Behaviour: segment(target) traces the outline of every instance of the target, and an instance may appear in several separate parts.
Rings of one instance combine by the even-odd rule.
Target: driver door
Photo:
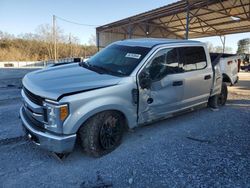
[[[178,59],[178,52],[177,48],[167,48],[158,50],[155,54],[149,61],[143,69],[139,74],[139,111],[138,109],[139,117],[139,124],[148,122],[171,115],[171,112],[178,110],[182,105],[183,94],[184,88],[184,79],[182,76],[183,69]],[[140,80],[143,79],[143,75],[148,75],[151,81],[150,87],[142,89],[140,85]]]

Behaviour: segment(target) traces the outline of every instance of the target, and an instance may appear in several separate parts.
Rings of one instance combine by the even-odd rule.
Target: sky
[[[126,0],[121,1],[115,0],[107,0],[103,1],[99,0],[42,0],[0,0],[0,29],[1,31],[16,35],[26,33],[34,33],[39,25],[52,23],[52,16],[55,15],[74,22],[92,25],[95,25],[90,27],[77,25],[65,22],[61,20],[57,19],[57,25],[67,34],[71,33],[73,35],[78,37],[82,44],[87,44],[92,35],[95,35],[95,26],[99,26],[147,11],[172,3],[177,1],[175,0]],[[243,38],[250,37],[250,33],[244,33],[242,34],[226,35],[226,45],[232,48],[234,53],[237,49],[237,41]],[[219,37],[208,37],[210,38],[196,39],[204,42],[210,41],[215,46],[222,45]]]

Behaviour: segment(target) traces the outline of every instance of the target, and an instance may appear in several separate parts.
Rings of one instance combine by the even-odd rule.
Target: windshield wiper
[[[125,73],[113,71],[109,69],[103,67],[90,64],[86,61],[87,62],[82,62],[78,64],[83,67],[96,72],[100,74],[108,74],[116,76],[126,76],[126,74]]]
[[[101,74],[105,73],[102,71],[99,70],[101,69],[99,69],[95,66],[90,65],[87,61],[85,62],[80,62],[79,65],[80,66],[88,69],[98,73]]]
[[[109,74],[116,76],[126,76],[126,74],[125,73],[113,71],[104,67],[91,65],[89,66],[95,66],[93,67],[97,68],[106,73]]]

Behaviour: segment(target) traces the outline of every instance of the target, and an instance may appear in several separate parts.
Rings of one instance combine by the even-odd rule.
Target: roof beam
[[[170,28],[172,29],[176,29],[174,30],[170,30],[173,32],[185,32],[185,30],[173,27]],[[204,32],[197,31],[194,29],[198,29],[201,27],[197,27],[195,28],[190,28],[189,31],[192,32],[198,33],[202,33]],[[210,28],[205,30],[203,31],[206,32],[206,30],[212,29],[208,26],[204,26],[207,28]]]
[[[230,13],[232,9],[232,8],[228,8],[226,9],[230,9],[227,14],[223,12],[220,12],[224,10],[222,9],[216,10],[212,10],[208,8],[204,7],[200,7],[199,9],[202,9],[210,12],[208,13],[197,14],[196,12],[192,15],[194,15],[196,16],[192,18],[194,18],[198,16],[203,16],[209,14],[215,13],[219,13],[225,16],[226,17],[219,17],[221,18],[225,18],[231,16],[240,17],[238,16],[244,15],[244,13],[236,14],[237,15],[233,14],[230,14]],[[232,7],[235,8],[243,7],[242,6],[242,5],[238,5],[236,6]],[[173,19],[172,22],[179,21],[178,17],[177,19]],[[244,4],[243,6],[247,6],[248,5],[250,6],[250,2],[249,4]],[[234,5],[236,4],[234,1]],[[186,18],[182,18],[180,19],[184,19]],[[218,19],[220,18],[216,18],[214,19]],[[238,0],[236,0],[237,3]],[[192,10],[189,11],[192,12]],[[243,18],[242,18],[243,20],[245,19]]]
[[[233,15],[229,13],[224,13],[220,11],[222,10],[214,10],[207,8],[201,8],[203,9],[211,12],[212,13],[217,13],[231,17],[231,16],[240,18],[242,20],[249,20],[248,16],[247,18],[245,18],[241,17],[237,15]]]
[[[157,31],[158,28],[160,31],[161,27],[156,27],[154,28],[153,29],[150,33],[149,31],[149,35],[151,35],[156,31]]]
[[[219,26],[230,24],[232,24],[236,22],[233,20],[227,22],[212,24],[208,24],[202,20],[200,18],[200,21],[204,23],[206,26],[202,26],[205,27],[210,27],[210,28],[219,32],[221,32],[222,31],[218,29],[214,27]],[[185,30],[174,27],[170,27],[177,30],[172,31],[175,32],[185,31]],[[190,27],[190,31],[192,29],[200,29],[200,26],[196,26],[198,27]],[[247,26],[249,27],[249,31],[250,29],[249,25],[247,25]],[[221,33],[217,33],[219,34]]]
[[[204,29],[199,19],[198,20],[199,24],[204,34]]]
[[[216,28],[213,26],[209,24],[205,21],[202,19],[198,17],[197,18],[197,19],[204,23],[206,25],[210,27],[216,31],[217,32],[218,32]],[[192,14],[191,11],[190,14]]]
[[[186,29],[189,29],[190,34],[190,38],[229,34],[241,32],[250,32],[250,0],[192,0],[190,6],[190,19],[187,20],[186,14],[187,8],[187,0],[182,0],[175,3],[150,11],[137,15],[109,24],[97,28],[97,32],[101,32],[120,33],[128,35],[129,28],[135,27],[131,33],[131,37],[135,36],[140,37],[150,36],[155,37],[167,37],[167,36],[179,38],[184,38]],[[231,18],[231,16],[241,18],[236,21]],[[189,22],[189,28],[185,25]]]
[[[227,15],[228,13],[223,4],[221,0],[219,0],[219,4],[221,5],[223,12],[224,10]]]
[[[185,31],[186,28],[184,24],[178,15],[177,13],[176,16],[178,19],[178,20],[181,24]]]
[[[249,27],[241,27],[237,28],[234,28],[222,31],[221,35],[233,34],[237,33],[250,32]],[[190,36],[193,38],[195,38],[208,37],[208,35],[211,36],[218,36],[218,34],[214,32],[210,32],[203,35],[204,34],[196,34],[198,35],[190,33]]]
[[[130,17],[116,22],[98,27],[97,30],[102,29],[106,27],[119,27],[120,24],[126,25],[135,23],[147,21],[160,18],[164,16],[171,16],[171,15],[183,12],[187,11],[186,10],[186,1],[183,0],[175,3],[171,6],[166,6],[158,9],[161,9],[157,12],[151,13],[154,11],[150,11],[147,13],[145,13]],[[194,9],[195,9],[205,5],[216,3],[219,1],[217,0],[211,0],[207,1],[201,1],[197,3],[199,4],[194,4],[189,8]],[[130,22],[127,21],[130,19]]]
[[[165,35],[165,34],[162,29],[161,27],[160,32],[163,38],[167,38],[168,35]]]
[[[178,35],[170,30],[166,27],[163,27],[166,31],[176,36],[176,37],[184,39],[184,37],[179,35]],[[162,22],[160,18],[159,20],[161,22]],[[162,24],[166,26],[164,23]]]
[[[170,30],[164,27],[157,24],[151,23],[141,23],[141,24],[150,25],[148,26],[153,26],[154,29],[148,34],[151,35],[152,35],[158,28],[161,33],[160,29],[162,29],[173,35],[174,35],[178,38],[180,38],[184,39],[185,38],[181,36],[176,34]],[[134,33],[136,26],[137,26],[144,32],[145,36],[149,36],[146,33],[146,32],[139,23],[137,24],[133,24],[132,30],[133,32]],[[129,34],[129,28],[122,27],[122,28],[124,32],[123,34]],[[113,33],[117,33],[121,34],[121,32],[118,32],[112,31]],[[132,34],[131,38],[133,35],[137,35],[138,34]],[[106,31],[104,32],[108,32],[110,31]]]
[[[240,0],[240,3],[241,3],[242,7],[247,18],[250,18],[248,15],[244,5],[243,5],[242,0]],[[249,12],[250,12],[250,9],[249,9]],[[250,6],[250,3],[249,6]],[[249,7],[250,8],[250,7]]]
[[[232,6],[230,9],[228,13],[230,14],[233,8],[235,7],[236,3],[238,0],[235,0],[233,4],[231,4]]]
[[[193,13],[194,16],[190,19],[189,23],[191,23],[192,19],[196,17],[197,14],[201,8],[198,8],[194,14]],[[192,11],[191,9],[190,12]]]
[[[250,18],[246,19],[241,17],[241,15],[243,15],[246,13],[236,14],[238,15],[233,15],[227,14],[220,12],[222,10],[219,10],[217,11],[205,8],[201,8],[211,12],[212,13],[219,13],[225,15],[222,17],[216,18],[205,20],[203,21],[207,22],[215,20],[218,20],[222,18],[226,18],[230,16],[230,17],[233,16],[238,17],[242,20],[245,21],[247,21],[245,20],[250,21]],[[192,17],[197,19],[193,22],[189,24],[191,24],[198,23],[199,21],[197,18],[200,16],[206,15],[207,13],[206,14],[196,15],[198,16],[194,16]],[[174,27],[183,26],[183,24],[182,24],[181,25],[177,25]],[[191,11],[190,13],[192,14]],[[174,20],[177,21],[179,20]]]
[[[138,24],[138,27],[143,31],[145,35],[147,35],[146,31],[143,27],[143,26],[140,25],[142,24]]]
[[[171,29],[175,29],[170,31],[174,32],[185,32],[185,30],[174,27],[171,27]],[[204,33],[202,32],[193,30],[195,29],[199,29],[201,27],[196,28],[198,27],[194,28],[189,28],[189,31],[191,32],[200,33]],[[203,31],[205,32],[207,32],[205,31],[210,29],[211,28],[209,26],[205,26],[205,28],[206,28],[210,28]]]
[[[208,19],[204,20],[204,21],[208,22],[221,19],[226,18],[228,18],[228,16],[221,16],[223,17],[217,18]],[[195,19],[191,24],[190,22],[190,26],[192,26],[192,24],[197,23],[199,23],[199,20],[197,19],[197,15],[194,19]],[[173,27],[178,27],[183,25],[176,25]],[[239,15],[243,15],[246,13],[241,13],[243,14],[239,14]]]
[[[180,3],[180,5],[176,6],[174,6],[174,5],[165,9],[164,8],[164,7],[159,10],[159,13],[155,13],[156,16],[152,16],[151,13],[147,13],[144,17],[142,13],[136,20],[133,20],[135,16],[134,17],[130,17],[131,19],[130,23],[123,23],[123,25],[126,25],[132,23],[141,22],[141,21],[157,19],[164,16],[169,16],[173,14],[178,14],[176,13],[184,12],[186,7],[185,3]],[[207,8],[210,4],[214,4],[220,2],[217,0],[208,0],[210,1],[205,1],[197,5],[195,3],[191,8],[191,10],[202,7],[205,8],[204,6],[207,5]],[[119,27],[119,23],[122,24],[122,22],[126,22],[127,20],[128,19],[123,19],[123,20],[109,24],[96,28],[99,29],[104,29],[101,27],[108,27],[108,25],[110,25],[112,27]],[[237,5],[239,6],[235,6],[234,8],[241,7],[241,5]],[[245,6],[249,5],[250,6],[249,4],[245,4]],[[115,26],[115,24],[118,24],[118,26]],[[177,10],[172,10],[175,8]],[[224,9],[220,10],[218,11],[224,11],[222,10]],[[236,16],[234,15],[229,15],[232,16]],[[150,17],[150,18],[147,17],[151,16]],[[225,12],[224,14],[226,14]],[[172,21],[174,21],[173,19]]]
[[[123,35],[127,33],[113,31],[112,33],[116,34],[120,34]],[[145,37],[145,35],[137,34],[132,35],[134,36],[141,37]],[[99,32],[99,34],[106,33],[111,33],[108,31],[103,31]]]
[[[168,26],[176,15],[174,14],[169,21],[166,26],[167,28]]]

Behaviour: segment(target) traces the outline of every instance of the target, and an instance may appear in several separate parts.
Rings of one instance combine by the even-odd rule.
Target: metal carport
[[[104,47],[110,43],[119,40],[130,38],[152,37],[159,38],[170,38],[181,39],[196,38],[212,36],[220,36],[237,33],[250,32],[250,0],[183,0],[143,13],[133,16],[108,24],[96,28],[97,44],[98,49]]]

